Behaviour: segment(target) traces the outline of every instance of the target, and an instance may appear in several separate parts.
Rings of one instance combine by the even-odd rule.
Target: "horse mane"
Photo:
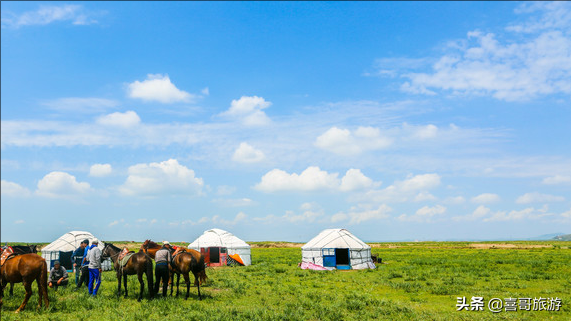
[[[162,246],[158,244],[153,241],[149,240],[148,240],[144,242],[148,244],[146,244],[146,248],[148,249],[160,247]]]
[[[123,251],[118,247],[109,242],[105,242],[105,244],[112,248],[113,250],[121,252],[119,251]]]

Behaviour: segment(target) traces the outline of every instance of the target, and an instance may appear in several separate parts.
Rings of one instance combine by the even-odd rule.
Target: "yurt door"
[[[323,266],[326,267],[335,267],[336,265],[335,253],[335,249],[331,248],[326,248],[322,249],[323,262]]]
[[[210,247],[209,249],[209,253],[210,263],[216,263],[216,264],[220,263],[220,248],[218,247]]]
[[[335,250],[336,264],[336,268],[339,269],[351,269],[350,263],[349,250],[350,249],[344,248],[336,248]]]

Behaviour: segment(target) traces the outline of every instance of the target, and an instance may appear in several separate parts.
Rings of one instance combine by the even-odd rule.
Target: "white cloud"
[[[44,176],[38,183],[36,193],[39,195],[49,197],[64,197],[84,194],[90,191],[91,189],[90,185],[85,182],[77,182],[76,177],[64,172],[54,171]]]
[[[501,211],[494,213],[491,217],[484,219],[485,222],[506,221],[515,221],[527,219],[531,219],[533,220],[552,215],[552,214],[547,213],[549,207],[545,206],[540,209],[536,209],[532,207],[517,211],[518,210],[513,210],[509,212]]]
[[[25,221],[20,219],[21,220],[18,220],[14,221],[14,224],[21,224],[25,223]]]
[[[269,107],[272,103],[261,97],[255,96],[243,96],[237,100],[232,100],[230,108],[226,111],[220,114],[222,116],[230,117],[239,119],[245,126],[261,126],[270,124],[272,122],[262,109]]]
[[[529,8],[520,10],[516,13],[539,13],[540,17],[533,15],[525,23],[510,26],[507,33],[501,31],[500,35],[475,31],[468,32],[466,39],[461,40],[445,49],[446,53],[435,62],[429,72],[398,71],[399,75],[408,79],[401,87],[402,91],[418,94],[435,95],[438,90],[458,95],[490,95],[499,100],[512,101],[528,100],[543,95],[560,94],[571,95],[571,40],[569,36],[571,28],[571,5],[562,3],[537,6],[533,10]],[[528,32],[527,37],[521,37],[521,32]],[[385,70],[384,74],[392,74]]]
[[[189,196],[200,195],[204,184],[202,178],[196,178],[193,170],[179,164],[176,159],[171,159],[159,163],[139,164],[129,167],[128,171],[129,175],[127,179],[123,185],[119,187],[119,191],[125,195],[155,196],[160,194],[173,195],[185,195]]]
[[[411,138],[420,140],[424,140],[431,139],[436,137],[438,133],[438,127],[432,124],[415,126],[409,124],[405,122],[402,127],[404,132],[409,134]]]
[[[125,113],[117,112],[102,116],[97,119],[97,123],[101,125],[108,126],[114,126],[118,127],[127,128],[132,127],[139,124],[142,121],[135,111],[126,111]]]
[[[245,213],[240,212],[231,220],[223,218],[218,215],[215,215],[211,217],[202,217],[197,221],[189,220],[185,220],[181,222],[170,222],[169,225],[174,226],[183,227],[183,228],[187,225],[193,225],[203,224],[207,223],[217,225],[235,225],[239,223],[247,221],[248,217]]]
[[[559,216],[561,216],[565,219],[571,219],[571,209],[567,210],[569,211],[564,212]]]
[[[499,195],[491,193],[484,193],[479,195],[472,198],[471,200],[473,203],[484,204],[488,204],[497,202],[501,201]]]
[[[201,93],[206,96],[210,95],[209,94],[209,89],[210,88],[206,87],[205,88],[201,90]]]
[[[128,94],[130,98],[137,98],[146,101],[154,101],[167,104],[179,102],[192,102],[195,98],[195,96],[179,89],[172,83],[168,75],[156,74],[148,74],[147,79],[141,82],[136,80],[128,85]]]
[[[571,181],[571,176],[556,175],[554,176],[547,177],[542,180],[542,184],[550,185],[561,184],[570,183]]]
[[[358,169],[349,169],[341,180],[341,184],[339,188],[342,191],[351,191],[360,189],[371,188],[374,184],[372,179],[366,176]]]
[[[482,218],[489,215],[491,212],[491,210],[483,205],[479,205],[471,214],[462,216],[456,216],[451,218],[455,221],[474,221]]]
[[[402,221],[423,222],[428,222],[432,221],[432,218],[438,215],[441,215],[445,213],[447,208],[441,205],[437,205],[432,207],[427,206],[421,207],[423,208],[418,209],[414,215],[408,215],[404,214],[400,215],[397,219]]]
[[[126,221],[123,219],[119,219],[121,220],[115,220],[109,223],[108,226],[109,227],[111,227],[120,224],[118,223],[123,223]]]
[[[424,191],[417,194],[414,199],[414,203],[415,202],[433,201],[437,200],[437,198],[429,192]]]
[[[392,139],[381,136],[379,128],[367,127],[359,127],[352,133],[347,129],[341,129],[336,127],[332,127],[317,138],[314,144],[319,148],[332,152],[336,154],[346,156],[357,155],[368,150],[376,150],[386,148],[392,144]]]
[[[393,209],[385,204],[374,207],[369,204],[359,204],[356,206],[352,207],[347,214],[342,213],[338,213],[332,216],[331,220],[333,223],[347,219],[349,219],[349,224],[360,224],[360,223],[372,220],[380,220],[389,218],[389,214]]]
[[[236,187],[232,186],[222,185],[217,188],[217,194],[222,196],[226,195],[230,195],[234,193],[236,191]]]
[[[274,169],[264,175],[259,183],[254,187],[257,189],[265,192],[288,191],[311,191],[327,189],[334,189],[339,185],[338,174],[334,173],[331,174],[315,166],[310,166],[299,175],[294,173],[290,174],[284,171],[278,169]]]
[[[527,193],[518,197],[516,200],[517,205],[518,204],[540,203],[544,203],[559,202],[565,201],[565,198],[561,196],[557,196],[546,194],[542,194],[537,192],[533,192],[531,193]]]
[[[30,196],[31,193],[30,190],[16,183],[4,180],[1,180],[1,188],[0,186],[1,195],[5,196],[14,197],[25,197]]]
[[[361,195],[353,197],[356,200],[365,200],[371,202],[377,202],[381,203],[390,202],[405,202],[411,198],[418,196],[418,193],[425,192],[440,185],[441,182],[439,174],[423,174],[414,176],[410,175],[404,181],[396,181],[391,185],[384,189],[380,190],[370,190]]]
[[[112,166],[109,164],[95,164],[90,167],[90,169],[89,176],[98,177],[102,177],[110,175],[112,172]]]
[[[300,174],[293,173],[289,174],[286,172],[278,169],[274,169],[264,175],[261,180],[254,188],[264,192],[291,191],[306,191],[329,190],[337,190],[345,192],[356,190],[379,185],[381,183],[376,183],[366,176],[358,169],[349,169],[341,180],[338,177],[338,173],[329,173],[315,166],[310,166]]]
[[[70,97],[46,101],[45,100],[42,104],[54,110],[65,111],[77,113],[79,112],[84,113],[94,113],[101,112],[119,105],[118,101],[109,99],[90,97],[91,98]]]
[[[54,22],[63,21],[70,21],[75,25],[86,25],[98,23],[92,16],[92,14],[85,11],[81,5],[71,5],[51,6],[41,5],[38,10],[25,12],[19,15],[9,12],[2,11],[2,26],[8,26],[16,28],[23,26],[40,25],[46,25]]]
[[[467,200],[463,197],[461,196],[457,196],[455,197],[449,197],[444,200],[445,203],[448,204],[454,204],[456,205],[464,203]]]
[[[232,160],[239,162],[246,163],[257,163],[265,160],[265,154],[260,150],[256,149],[247,143],[243,141],[236,150],[232,156]]]

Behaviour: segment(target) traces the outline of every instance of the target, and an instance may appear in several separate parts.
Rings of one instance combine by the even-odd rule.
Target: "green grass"
[[[37,288],[34,283],[34,293],[25,311],[19,315],[13,314],[23,299],[24,293],[22,285],[16,285],[14,297],[5,296],[1,320],[73,320],[90,318],[96,320],[137,320],[165,318],[169,320],[225,320],[229,319],[260,320],[345,320],[368,319],[395,320],[571,320],[571,242],[501,242],[522,247],[547,244],[547,248],[481,249],[473,248],[466,242],[375,243],[372,252],[382,258],[384,263],[375,270],[351,271],[308,271],[297,268],[301,255],[300,248],[252,248],[252,266],[235,268],[207,268],[209,280],[202,289],[203,301],[198,301],[196,288],[192,287],[190,299],[169,297],[147,301],[147,291],[142,302],[136,302],[139,286],[135,276],[129,276],[129,298],[116,298],[116,280],[114,272],[105,272],[98,297],[89,298],[85,286],[81,291],[73,292],[70,287],[56,291],[49,289],[50,305],[49,310],[37,310]],[[465,296],[469,303],[471,296],[483,296],[486,303],[490,298],[559,297],[563,303],[561,311],[526,311],[491,313],[485,305],[484,312],[456,311],[457,296]]]

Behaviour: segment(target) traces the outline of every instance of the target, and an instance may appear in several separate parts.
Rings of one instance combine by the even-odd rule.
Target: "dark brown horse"
[[[142,250],[154,259],[155,257],[156,252],[162,248],[162,246],[150,240],[144,240],[146,241],[142,244],[140,249]]]
[[[20,306],[15,312],[17,313],[24,309],[28,301],[32,294],[32,284],[35,279],[38,286],[39,302],[38,307],[41,307],[43,298],[45,302],[45,307],[48,308],[49,304],[47,290],[47,265],[45,259],[44,259],[36,254],[23,254],[21,255],[17,255],[5,261],[4,263],[0,268],[0,274],[1,278],[0,283],[0,306],[2,306],[4,289],[8,283],[17,283],[22,282],[24,286],[26,293],[24,300]]]
[[[185,299],[188,299],[189,295],[190,281],[189,272],[192,272],[195,278],[194,285],[197,286],[199,299],[201,300],[200,286],[207,278],[205,271],[205,262],[204,257],[200,252],[190,249],[179,248],[175,253],[173,260],[173,272],[171,275],[171,284],[174,280],[174,274],[177,274],[177,289],[176,296],[179,296],[179,289],[180,275],[183,275],[187,289]],[[174,286],[171,286],[171,294],[172,295]]]
[[[118,257],[122,250],[110,243],[106,242],[102,255],[103,258],[110,257],[114,264],[114,267],[117,275],[118,283],[118,297],[121,292],[121,278],[123,277],[126,298],[128,296],[127,281],[127,275],[137,275],[140,285],[140,293],[137,301],[141,301],[143,295],[144,289],[143,274],[146,274],[149,292],[149,298],[152,299],[154,295],[153,286],[153,264],[152,260],[148,255],[141,251],[137,253],[131,251],[132,255],[124,266],[121,266],[121,263]]]

